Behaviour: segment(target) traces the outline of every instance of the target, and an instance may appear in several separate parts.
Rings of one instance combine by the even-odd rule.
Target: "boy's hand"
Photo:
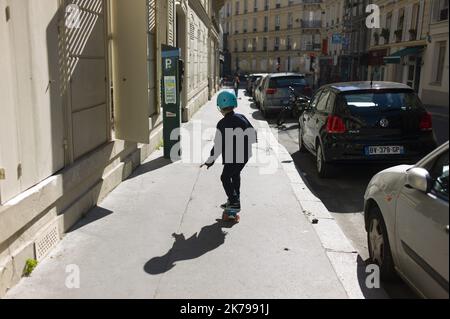
[[[214,164],[215,163],[206,163],[200,166],[202,167],[199,168],[207,167],[208,171]]]

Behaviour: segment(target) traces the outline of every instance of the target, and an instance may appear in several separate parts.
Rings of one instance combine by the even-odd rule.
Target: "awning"
[[[389,64],[399,64],[401,60],[402,57],[407,56],[415,56],[420,55],[424,46],[417,46],[415,47],[409,47],[398,51],[390,55],[391,56],[384,57],[384,63]]]

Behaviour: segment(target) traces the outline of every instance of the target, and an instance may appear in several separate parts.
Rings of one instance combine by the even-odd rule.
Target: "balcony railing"
[[[304,28],[321,28],[322,26],[322,21],[320,20],[301,20],[301,27]]]
[[[320,4],[324,1],[320,0],[302,0],[302,4]]]

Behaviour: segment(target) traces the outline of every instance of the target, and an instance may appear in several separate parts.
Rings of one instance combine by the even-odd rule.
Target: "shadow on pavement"
[[[113,212],[109,210],[97,206],[92,209],[78,222],[67,232],[70,233],[82,228],[88,225],[104,218],[112,214],[113,214]]]
[[[128,178],[128,179],[132,179],[145,174],[159,169],[172,164],[174,163],[169,159],[165,159],[164,157],[161,157],[156,159],[149,162],[143,164],[136,168],[136,169]]]
[[[364,211],[364,197],[367,186],[374,175],[387,168],[391,165],[375,165],[353,164],[349,165],[345,164],[336,165],[334,169],[334,177],[326,179],[320,178],[317,173],[315,160],[314,156],[309,153],[303,153],[297,152],[292,155],[300,175],[313,194],[321,200],[329,211],[335,213],[360,213]]]
[[[231,228],[235,225],[228,223],[226,223],[221,220],[218,220],[213,224],[202,228],[200,232],[195,234],[188,239],[185,238],[184,234],[172,234],[172,236],[175,240],[173,246],[164,256],[154,257],[145,264],[144,271],[152,275],[156,275],[164,273],[175,267],[176,262],[195,259],[200,257],[211,251],[216,249],[225,243],[225,237],[228,234],[221,229],[226,228]]]

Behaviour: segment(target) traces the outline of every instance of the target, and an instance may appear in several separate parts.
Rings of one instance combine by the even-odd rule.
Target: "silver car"
[[[259,108],[260,108],[261,102],[262,92],[262,88],[268,76],[268,74],[267,74],[265,75],[264,75],[256,82],[255,87],[253,98],[256,106]]]
[[[274,73],[276,74],[271,74],[266,77],[260,89],[260,95],[259,99],[262,114],[265,116],[269,113],[273,113],[281,111],[286,105],[289,105],[291,93],[289,87],[295,88],[298,93],[308,96],[312,96],[312,90],[306,79],[305,75],[293,73]]]
[[[449,143],[447,142],[414,166],[403,165],[388,169],[376,175],[369,184],[365,196],[365,217],[369,251],[372,262],[380,267],[381,280],[390,280],[398,273],[422,298],[449,298]]]

